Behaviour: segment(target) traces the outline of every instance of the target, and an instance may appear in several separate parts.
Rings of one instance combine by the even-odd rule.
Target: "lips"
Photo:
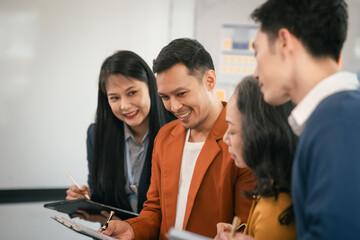
[[[189,116],[191,112],[192,111],[190,111],[183,113],[179,114],[175,114],[177,118],[181,120],[182,121],[183,121],[189,118]]]
[[[262,89],[263,85],[260,81],[258,83],[260,90]]]
[[[137,109],[136,111],[134,111],[122,114],[128,119],[132,119],[137,115],[138,111]]]
[[[233,159],[233,161],[236,157],[234,154],[229,151],[231,159]]]
[[[236,156],[232,153],[230,149],[228,149],[228,151],[230,155],[231,159],[235,160],[236,158]]]

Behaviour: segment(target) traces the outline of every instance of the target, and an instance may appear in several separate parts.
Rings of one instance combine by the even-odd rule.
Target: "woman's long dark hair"
[[[149,130],[149,142],[145,160],[151,162],[151,156],[153,148],[153,142],[158,131],[166,122],[166,112],[162,102],[157,93],[156,81],[153,73],[144,60],[136,54],[130,51],[118,51],[103,62],[99,77],[98,103],[95,124],[95,137],[91,171],[91,181],[94,190],[100,198],[105,196],[105,194],[112,194],[115,200],[114,205],[121,206],[125,209],[131,210],[125,189],[125,158],[124,123],[113,114],[108,101],[106,90],[106,85],[110,75],[122,75],[126,77],[130,77],[144,82],[148,84],[151,103],[149,115],[150,115]],[[97,199],[97,201],[103,201],[103,199]]]
[[[277,106],[273,106],[265,103],[257,81],[251,77],[245,77],[238,85],[235,91],[237,98],[237,106],[241,114],[243,147],[243,158],[246,164],[254,173],[257,179],[257,186],[254,192],[248,194],[251,196],[259,196],[263,197],[274,196],[276,199],[281,192],[291,193],[290,185],[291,175],[291,171],[295,150],[297,143],[297,138],[293,133],[287,121],[287,119],[295,105],[290,101],[284,104]],[[294,218],[292,209],[292,205],[279,216],[279,222],[286,225],[292,222]]]

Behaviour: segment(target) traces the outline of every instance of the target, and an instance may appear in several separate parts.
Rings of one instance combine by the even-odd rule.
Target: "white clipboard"
[[[181,230],[173,227],[172,226],[166,236],[170,239],[168,240],[212,240],[214,239],[210,238],[197,234],[185,230]]]
[[[62,217],[58,216],[54,215],[56,216],[50,217],[52,218],[63,225],[70,229],[79,233],[85,235],[94,239],[101,240],[116,240],[116,239],[109,236],[105,235],[90,228],[82,225],[73,221],[66,219]]]

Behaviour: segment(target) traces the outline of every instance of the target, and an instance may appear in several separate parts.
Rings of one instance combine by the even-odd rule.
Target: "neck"
[[[141,143],[147,130],[149,126],[149,117],[148,117],[144,120],[145,121],[138,126],[134,127],[129,127],[135,139],[138,143]]]
[[[292,91],[290,91],[290,95],[292,100],[295,104],[298,104],[315,86],[325,78],[339,71],[337,64],[335,61],[329,58],[323,58],[319,59],[311,58],[304,61],[303,60],[301,64],[297,65],[301,67],[294,73],[294,80],[295,78],[294,85]]]
[[[196,128],[190,130],[189,142],[204,142],[206,139],[209,133],[216,121],[218,117],[223,109],[223,106],[221,102],[216,95],[215,95],[209,103],[209,108],[207,117],[204,120],[202,124]]]

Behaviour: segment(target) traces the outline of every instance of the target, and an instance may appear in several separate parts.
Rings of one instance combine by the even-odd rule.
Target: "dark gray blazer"
[[[91,191],[91,200],[104,204],[127,210],[132,211],[130,207],[130,203],[127,204],[127,206],[120,206],[116,205],[115,197],[113,192],[100,193],[95,192],[92,183],[91,166],[92,168],[92,159],[94,146],[95,132],[95,125],[91,124],[87,131],[87,155],[89,172],[88,179],[88,184]],[[138,213],[143,209],[143,203],[147,200],[146,195],[150,184],[151,168],[151,158],[152,156],[148,154],[145,159],[142,172],[140,179],[138,191]],[[101,197],[99,194],[105,195]]]

